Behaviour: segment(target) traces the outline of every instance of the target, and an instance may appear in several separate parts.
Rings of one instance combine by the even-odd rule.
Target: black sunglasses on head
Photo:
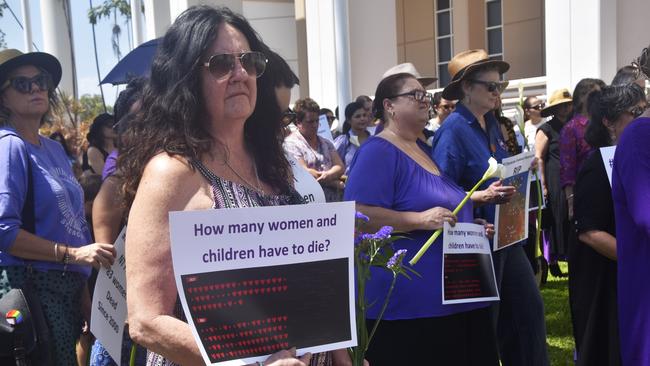
[[[295,123],[296,119],[296,113],[294,112],[289,108],[287,108],[287,109],[283,114],[281,118],[281,121],[284,127],[288,127],[291,123]]]
[[[249,52],[217,54],[210,57],[208,61],[203,64],[215,78],[222,79],[230,75],[237,65],[237,59],[248,75],[254,76],[258,78],[264,73],[266,66],[268,60],[264,54],[260,52],[253,51]]]
[[[635,119],[642,115],[649,107],[650,106],[646,105],[644,106],[637,106],[628,110],[627,112],[629,112]]]
[[[5,82],[0,90],[4,90],[10,86],[20,93],[27,94],[31,93],[33,84],[35,84],[42,91],[48,91],[53,89],[53,81],[49,73],[43,72],[31,78],[22,76],[13,77]]]
[[[493,92],[498,91],[500,94],[504,91],[508,84],[508,82],[506,81],[495,82],[491,81],[486,81],[475,79],[473,79],[467,80],[472,83],[484,85],[487,88],[488,92]]]
[[[388,97],[388,99],[391,99],[396,98],[402,96],[409,96],[413,97],[415,101],[420,102],[427,102],[431,105],[433,105],[433,95],[423,90],[416,89],[411,91],[395,95]]]

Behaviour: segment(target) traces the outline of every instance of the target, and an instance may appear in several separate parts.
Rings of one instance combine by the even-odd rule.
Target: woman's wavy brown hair
[[[209,152],[216,140],[209,132],[203,119],[206,108],[201,94],[200,73],[210,45],[217,39],[219,25],[226,23],[235,27],[246,37],[252,51],[263,51],[267,49],[246,19],[226,8],[215,8],[207,6],[194,6],[182,13],[168,30],[159,46],[151,68],[151,77],[143,92],[140,109],[124,135],[118,163],[123,179],[124,202],[128,208],[132,203],[146,165],[153,156],[162,152],[192,160],[200,160],[203,155]],[[283,193],[290,189],[290,167],[282,147],[282,128],[278,112],[265,113],[264,109],[274,105],[278,109],[274,95],[273,104],[260,102],[269,95],[259,95],[263,89],[258,87],[258,98],[254,113],[245,121],[244,131],[246,145],[253,154],[261,179]],[[263,74],[258,80],[258,85],[266,79]]]

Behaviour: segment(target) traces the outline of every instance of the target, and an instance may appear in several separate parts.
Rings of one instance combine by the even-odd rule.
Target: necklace
[[[243,182],[248,186],[259,193],[264,194],[265,194],[264,190],[262,188],[257,169],[256,164],[253,160],[253,166],[255,174],[257,185],[254,185],[240,175],[236,170],[232,168],[227,159],[226,158],[225,162],[226,166]]]

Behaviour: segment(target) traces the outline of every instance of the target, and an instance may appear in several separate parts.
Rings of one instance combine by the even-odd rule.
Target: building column
[[[170,5],[168,1],[152,0],[145,0],[145,9],[146,41],[161,37],[165,34],[171,23],[170,12]]]
[[[547,95],[560,88],[567,88],[571,91],[582,78],[598,78],[610,83],[617,70],[616,59],[617,42],[616,5],[616,0],[546,0],[545,11]]]
[[[144,42],[144,37],[142,29],[142,13],[141,15],[142,1],[140,0],[131,0],[131,9],[132,29],[134,44],[134,48],[138,46]]]
[[[349,0],[349,30],[352,90],[352,99],[342,102],[346,104],[351,102],[359,95],[363,94],[372,96],[385,71],[394,66],[398,63],[397,46],[397,37],[396,0]],[[431,62],[435,63],[434,55],[431,53]]]
[[[333,109],[338,104],[337,89],[337,80],[335,36],[335,31],[333,19],[334,9],[333,0],[305,0],[305,17],[307,56],[307,64],[309,85],[308,96],[316,101],[322,107]]]
[[[67,95],[76,98],[77,90],[74,60],[72,52],[71,40],[73,36],[71,25],[72,21],[70,13],[70,4],[68,0],[40,0],[41,24],[43,39],[44,51],[53,55],[58,59],[62,67],[62,78],[58,88]]]

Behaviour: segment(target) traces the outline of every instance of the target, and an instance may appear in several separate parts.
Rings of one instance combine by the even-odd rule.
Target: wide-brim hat
[[[549,98],[546,106],[542,109],[540,113],[542,117],[547,117],[554,114],[557,107],[564,104],[573,102],[571,94],[567,88],[563,88],[554,91]]]
[[[4,84],[7,79],[10,72],[16,68],[21,66],[32,65],[42,69],[48,72],[52,79],[55,88],[61,80],[62,72],[61,64],[59,62],[56,57],[44,52],[37,52],[23,53],[16,49],[7,49],[0,51],[0,85]]]
[[[439,79],[433,77],[420,75],[420,74],[412,63],[403,63],[392,67],[383,74],[382,79],[383,79],[389,76],[401,73],[407,73],[413,75],[421,84],[425,89]]]
[[[490,59],[486,51],[482,49],[475,49],[461,52],[455,55],[448,64],[448,70],[452,80],[442,91],[442,97],[448,100],[457,100],[462,98],[461,82],[474,71],[479,68],[490,67],[496,67],[500,74],[507,72],[511,66],[507,62],[499,60],[494,60]]]

